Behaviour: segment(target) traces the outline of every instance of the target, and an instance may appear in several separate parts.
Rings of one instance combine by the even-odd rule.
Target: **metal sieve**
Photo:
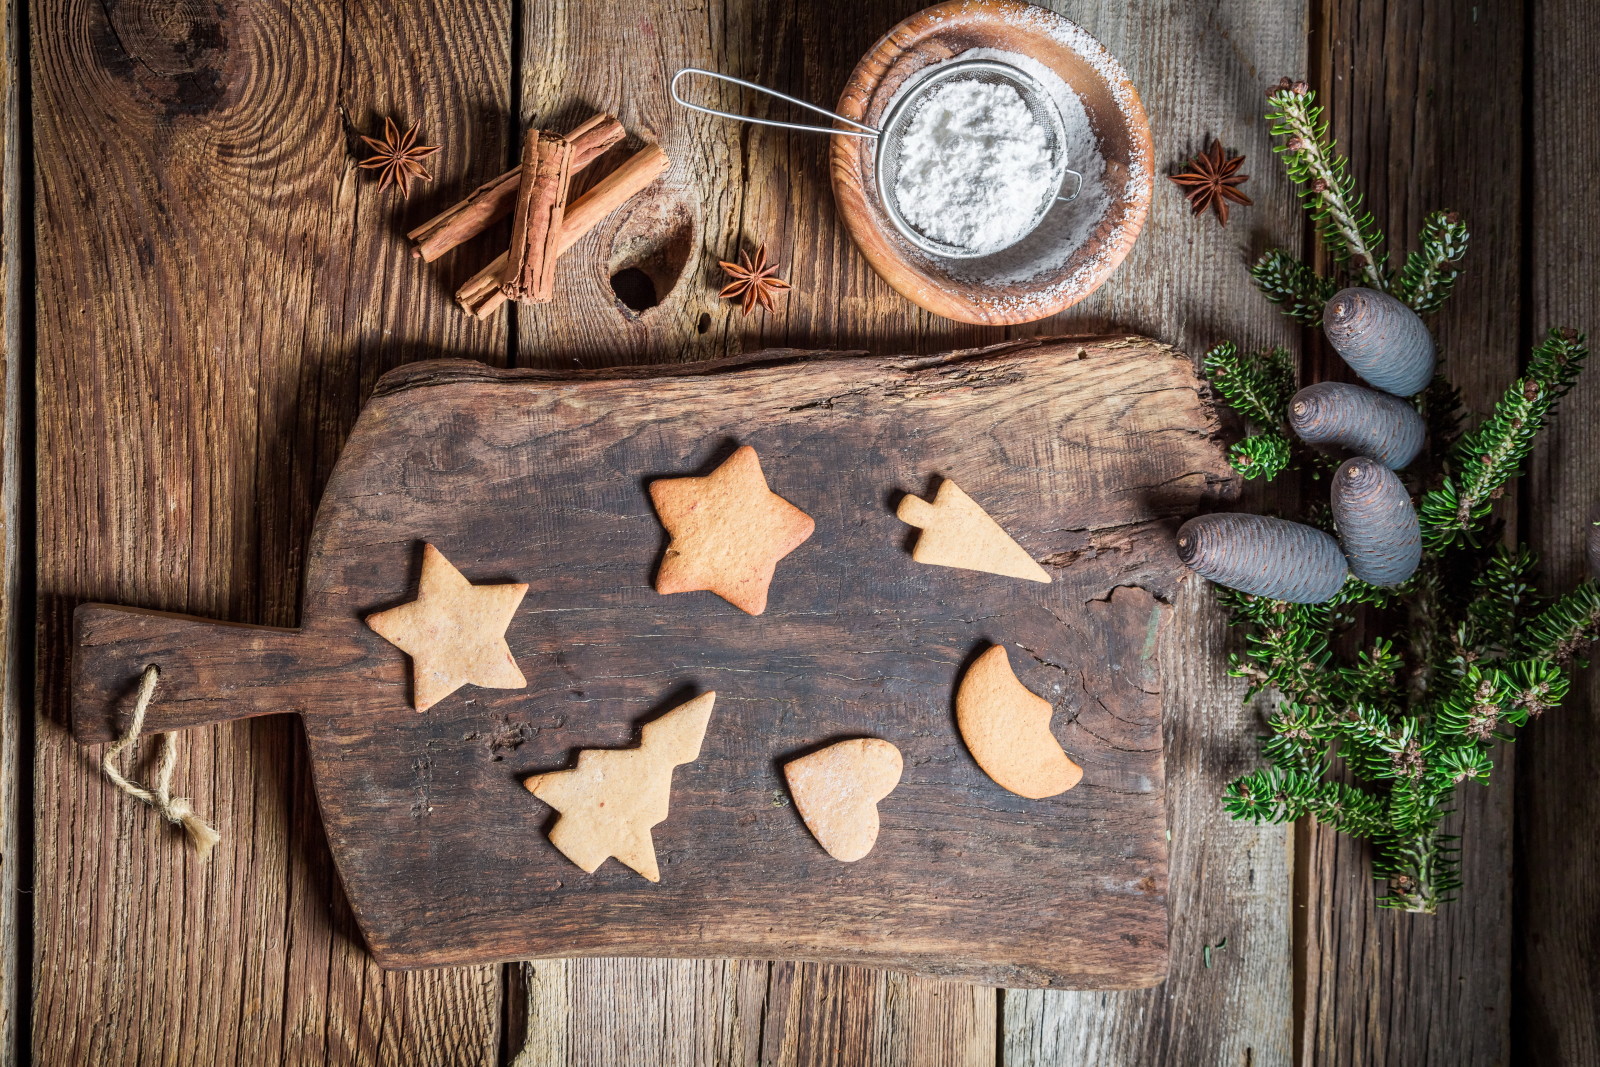
[[[901,88],[879,129],[860,123],[810,103],[751,82],[699,68],[683,68],[674,75],[669,88],[674,101],[691,110],[748,123],[798,130],[875,139],[874,168],[879,197],[896,230],[916,247],[943,258],[973,258],[1001,251],[1000,247],[975,250],[945,243],[918,230],[902,213],[895,191],[901,157],[901,144],[911,122],[931,98],[934,89],[960,81],[1007,85],[1015,91],[1045,134],[1054,169],[1053,179],[1033,209],[1030,221],[1017,240],[1033,232],[1056,202],[1071,202],[1081,191],[1083,176],[1067,166],[1064,122],[1054,101],[1035,78],[1019,68],[990,59],[954,60],[932,65]],[[679,82],[687,75],[700,75],[760,92],[846,124],[845,129],[785,122],[738,114],[691,103],[680,95]],[[1072,193],[1064,197],[1058,191],[1068,174],[1076,180]]]

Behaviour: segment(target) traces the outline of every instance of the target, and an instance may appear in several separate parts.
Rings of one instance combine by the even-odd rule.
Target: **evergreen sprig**
[[[1391,282],[1385,254],[1380,250],[1385,239],[1370,211],[1366,211],[1349,172],[1349,160],[1337,154],[1320,106],[1315,105],[1316,94],[1301,83],[1280,88],[1271,94],[1268,117],[1272,134],[1286,139],[1274,149],[1282,158],[1290,178],[1302,186],[1302,202],[1318,231],[1325,250],[1335,262],[1355,270],[1367,286],[1388,292]]]
[[[1288,466],[1292,457],[1290,442],[1285,436],[1273,430],[1245,438],[1230,447],[1228,455],[1229,462],[1233,469],[1246,479],[1265,478],[1270,480]]]
[[[1564,699],[1571,669],[1600,634],[1600,587],[1591,579],[1552,601],[1540,596],[1535,583],[1536,559],[1525,547],[1503,544],[1493,509],[1580,372],[1587,354],[1582,334],[1552,330],[1484,421],[1464,435],[1461,393],[1439,375],[1415,401],[1429,429],[1429,449],[1405,472],[1420,497],[1424,558],[1416,574],[1397,588],[1379,588],[1349,577],[1333,602],[1305,606],[1220,589],[1219,598],[1245,639],[1230,659],[1230,673],[1248,681],[1247,698],[1271,697],[1260,748],[1267,764],[1229,783],[1221,801],[1234,819],[1277,823],[1307,817],[1370,841],[1381,906],[1431,914],[1461,889],[1458,836],[1443,831],[1457,788],[1490,781],[1495,746]],[[1391,277],[1381,250],[1383,236],[1361,202],[1309,89],[1286,81],[1271,94],[1273,133],[1288,138],[1280,150],[1336,271],[1353,270],[1365,285],[1393,292],[1420,314],[1437,310],[1451,294],[1468,241],[1467,226],[1450,212],[1431,213],[1398,274]],[[1274,478],[1310,454],[1289,432],[1284,415],[1295,384],[1293,361],[1282,349],[1245,353],[1226,341],[1207,353],[1203,364],[1217,391],[1255,430],[1231,450],[1230,460],[1245,477]],[[1267,298],[1307,327],[1320,323],[1322,305],[1340,283],[1280,250],[1259,259],[1250,272]],[[1331,513],[1326,501],[1311,501],[1301,520],[1331,531]],[[1357,622],[1367,640],[1350,655]]]
[[[1466,226],[1455,212],[1436,211],[1427,215],[1419,234],[1417,250],[1409,253],[1395,283],[1395,294],[1420,314],[1429,314],[1437,310],[1448,297],[1460,272],[1455,267],[1465,256],[1470,235]]]
[[[1247,353],[1241,352],[1233,342],[1224,342],[1215,346],[1203,356],[1203,367],[1212,385],[1237,413],[1263,429],[1276,428],[1285,420],[1288,404],[1294,393],[1295,369],[1293,355],[1281,347]]]
[[[1282,249],[1272,249],[1262,255],[1249,271],[1262,294],[1291,318],[1305,326],[1315,328],[1321,325],[1324,308],[1339,288],[1332,279],[1325,279],[1299,258]]]
[[[1522,463],[1554,413],[1559,400],[1570,391],[1587,356],[1584,336],[1573,331],[1552,330],[1534,352],[1525,374],[1509,387],[1484,423],[1455,442],[1447,467],[1453,472],[1424,496],[1418,509],[1425,543],[1438,548],[1470,540],[1490,514],[1507,483],[1519,474]]]

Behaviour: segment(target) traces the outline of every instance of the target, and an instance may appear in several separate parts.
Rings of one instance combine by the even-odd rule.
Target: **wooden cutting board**
[[[903,359],[772,350],[729,362],[564,375],[447,361],[413,364],[384,376],[359,419],[322,500],[308,559],[302,628],[284,631],[90,603],[77,609],[72,728],[82,742],[106,741],[122,728],[140,670],[155,662],[163,673],[146,732],[291,711],[305,720],[322,818],[353,909],[380,965],[406,967],[569,955],[801,958],[870,964],[1012,986],[1128,987],[1159,982],[1166,970],[1166,849],[1157,640],[1180,574],[1170,535],[1181,520],[1237,491],[1188,358],[1145,338],[1022,341],[984,350]],[[815,518],[816,534],[779,565],[766,614],[750,617],[708,592],[658,596],[651,579],[667,540],[645,493],[651,478],[707,472],[741,443],[757,448],[772,488]],[[719,694],[699,759],[675,770],[669,818],[654,830],[662,881],[653,885],[613,860],[586,875],[547,843],[553,813],[520,786],[526,774],[569,766],[577,749],[634,745],[639,723],[708,688]],[[530,583],[506,639],[529,684],[524,690],[463,689],[421,715],[411,709],[409,660],[362,623],[364,615],[414,598],[422,542],[434,543],[471,581]],[[990,643],[1005,643],[1022,683],[1055,703],[1054,733],[1085,773],[1075,790],[1038,802],[1003,791],[971,761],[954,727],[953,688],[963,665]],[[880,807],[882,831],[873,853],[851,865],[830,859],[807,833],[785,790],[780,764],[833,738],[884,737],[904,753],[904,778]],[[1048,585],[913,563],[907,551],[915,533],[893,514],[902,493],[928,494],[946,474],[973,495],[1055,578]],[[213,812],[233,842],[250,832]]]

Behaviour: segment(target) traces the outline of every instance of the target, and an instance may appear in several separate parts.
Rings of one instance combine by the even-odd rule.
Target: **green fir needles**
[[[1593,577],[1552,601],[1534,585],[1535,557],[1524,547],[1507,545],[1493,509],[1578,376],[1587,355],[1583,334],[1557,329],[1546,336],[1485,420],[1466,432],[1459,392],[1441,375],[1410,401],[1428,426],[1428,446],[1403,474],[1405,492],[1415,497],[1423,551],[1419,569],[1391,589],[1350,576],[1328,603],[1290,603],[1222,588],[1220,598],[1244,636],[1244,648],[1231,659],[1231,673],[1250,681],[1249,696],[1274,695],[1261,747],[1267,765],[1230,783],[1222,801],[1233,818],[1280,823],[1306,816],[1371,842],[1382,906],[1431,914],[1460,888],[1457,837],[1443,831],[1457,788],[1488,782],[1499,742],[1564,699],[1571,669],[1600,634],[1600,588]],[[1267,253],[1250,271],[1264,295],[1305,327],[1320,326],[1330,297],[1352,284],[1387,293],[1421,315],[1437,311],[1450,294],[1469,240],[1465,224],[1452,212],[1431,213],[1398,273],[1389,268],[1383,235],[1353,186],[1347,161],[1336,153],[1320,108],[1306,85],[1286,79],[1270,92],[1272,130],[1333,268],[1328,278],[1282,249]],[[1293,360],[1283,349],[1246,353],[1225,342],[1208,351],[1203,365],[1216,390],[1251,426],[1252,435],[1233,447],[1229,458],[1244,477],[1267,479],[1313,463],[1325,474],[1335,463],[1297,438],[1288,427],[1295,382]],[[1333,533],[1331,509],[1317,504],[1300,518]]]

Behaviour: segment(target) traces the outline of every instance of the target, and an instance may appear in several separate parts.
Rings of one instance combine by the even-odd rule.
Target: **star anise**
[[[409,198],[409,183],[412,178],[431,181],[433,177],[420,161],[438,151],[440,146],[416,145],[418,126],[414,123],[402,136],[392,119],[385,118],[385,136],[382,140],[362,135],[361,139],[374,149],[376,154],[358,165],[365,169],[380,169],[381,175],[379,191],[393,183],[405,197]]]
[[[720,290],[719,298],[740,300],[742,312],[748,315],[758,303],[769,312],[774,310],[773,293],[791,288],[791,284],[775,276],[779,268],[776,264],[768,264],[765,246],[761,246],[752,258],[748,252],[741,250],[739,263],[719,261],[719,266],[734,280]]]
[[[1200,214],[1209,207],[1213,208],[1222,226],[1227,224],[1229,213],[1229,201],[1244,205],[1252,205],[1252,200],[1235,187],[1248,180],[1249,175],[1236,173],[1245,160],[1244,156],[1226,157],[1219,140],[1214,140],[1209,152],[1203,152],[1191,159],[1188,170],[1169,176],[1172,181],[1183,187],[1195,214]]]

